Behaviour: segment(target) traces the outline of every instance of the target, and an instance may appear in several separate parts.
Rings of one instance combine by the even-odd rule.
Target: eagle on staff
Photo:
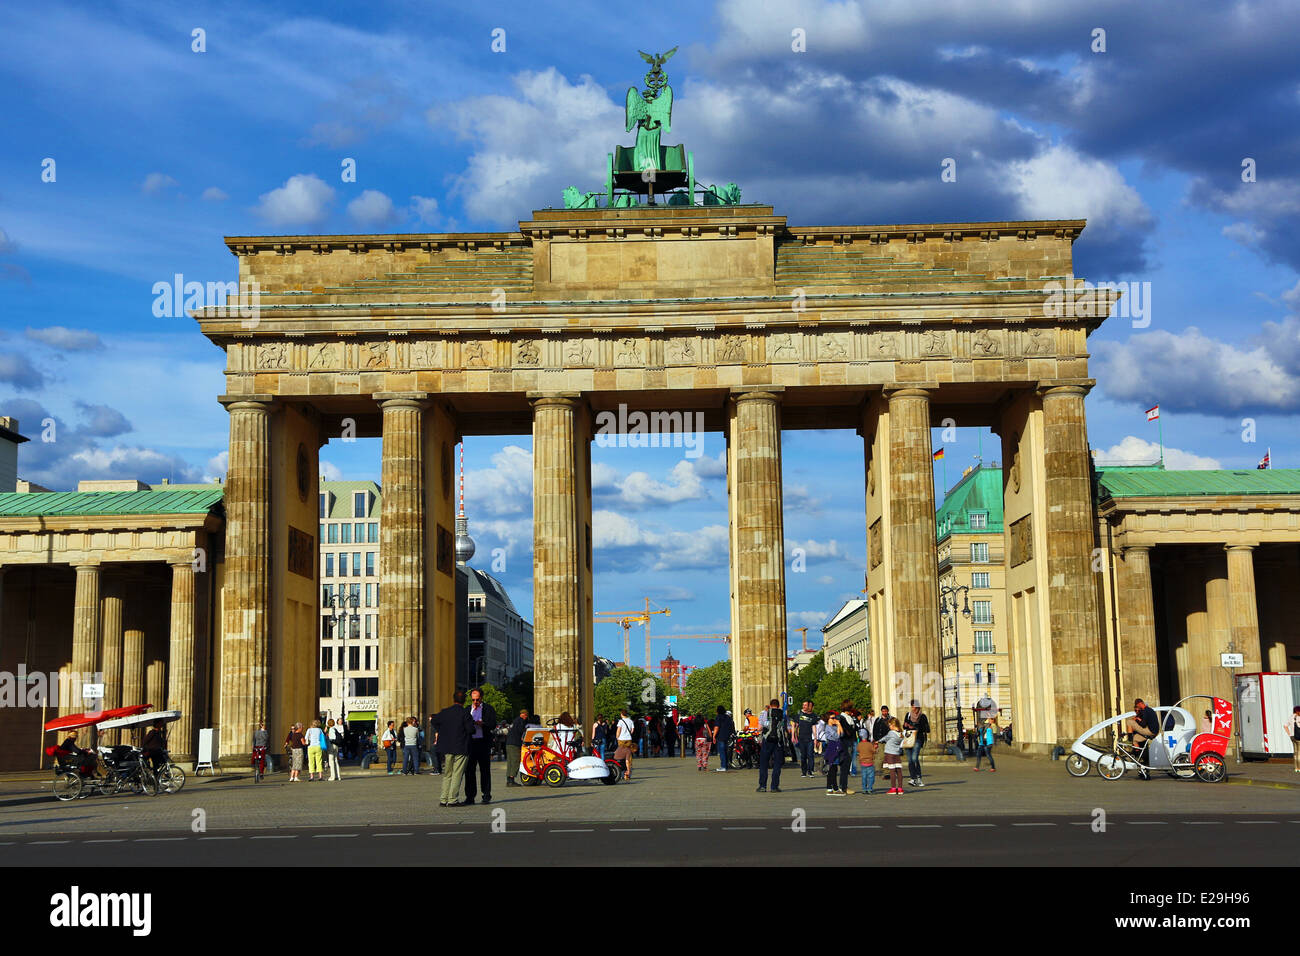
[[[665,53],[648,54],[638,50],[640,56],[652,67],[645,77],[646,89],[640,92],[634,87],[629,88],[626,99],[626,130],[638,129],[633,155],[634,167],[639,170],[657,170],[660,165],[660,138],[663,131],[671,132],[671,116],[673,93],[662,67],[676,52],[678,46]]]

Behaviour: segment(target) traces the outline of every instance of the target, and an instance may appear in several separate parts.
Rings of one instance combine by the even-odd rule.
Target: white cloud
[[[320,477],[326,481],[338,481],[343,480],[343,474],[342,469],[332,462],[321,460],[319,466]]]
[[[396,214],[392,200],[385,194],[376,190],[366,190],[348,204],[347,209],[348,215],[357,222],[367,226],[376,226],[390,223],[395,220]]]
[[[814,559],[836,559],[847,558],[847,554],[841,551],[838,541],[833,539],[825,542],[809,539],[802,541],[787,539],[785,543],[787,559],[795,547],[803,550],[807,558]]]
[[[200,198],[205,201],[223,201],[229,198],[227,193],[217,187],[213,186],[205,189]]]
[[[98,335],[88,330],[71,329],[63,326],[50,326],[43,328],[28,327],[25,332],[27,338],[58,349],[73,351],[85,351],[103,349],[103,343]]]
[[[1152,214],[1137,191],[1125,181],[1118,169],[1111,163],[1082,155],[1067,146],[1055,145],[1026,160],[1012,161],[1007,168],[1020,203],[1020,214],[1028,218],[1051,219],[1087,218],[1091,226],[1105,230],[1147,226]]]
[[[532,452],[519,446],[508,445],[492,456],[491,469],[470,469],[466,471],[465,483],[466,509],[471,518],[478,516],[488,518],[532,512]]]
[[[209,458],[204,467],[203,482],[220,481],[224,483],[229,469],[229,453],[227,449]],[[322,462],[322,470],[326,464]]]
[[[1108,449],[1098,451],[1097,466],[1102,469],[1106,465],[1131,464],[1150,464],[1160,460],[1160,447],[1158,443],[1147,441],[1130,434]],[[1175,470],[1195,470],[1218,469],[1222,467],[1218,459],[1198,455],[1172,447],[1164,447],[1164,458],[1166,467]]]
[[[154,172],[147,175],[140,187],[142,192],[147,195],[159,195],[178,185],[177,181],[172,177],[166,174],[158,172]]]
[[[690,460],[681,460],[670,471],[671,481],[661,482],[652,478],[646,472],[632,472],[621,484],[621,501],[632,507],[674,503],[707,498],[708,494]]]
[[[829,621],[830,615],[823,611],[796,611],[787,613],[787,623],[789,627],[807,626],[810,631],[818,629]]]
[[[289,178],[284,185],[261,195],[255,213],[273,225],[316,225],[325,221],[336,192],[314,174],[298,174]]]
[[[439,204],[436,198],[413,195],[411,199],[411,205],[412,213],[419,223],[431,228],[436,227],[440,221]]]

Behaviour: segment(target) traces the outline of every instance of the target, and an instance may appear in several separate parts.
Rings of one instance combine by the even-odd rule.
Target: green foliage
[[[836,669],[826,675],[820,682],[812,699],[814,708],[819,714],[834,709],[838,709],[844,700],[850,700],[857,709],[864,712],[870,706],[871,700],[870,688],[859,672],[852,670]]]
[[[719,704],[731,710],[732,696],[732,666],[730,661],[724,660],[707,667],[693,669],[689,673],[684,687],[679,698],[679,711],[688,714],[714,715]]]
[[[603,680],[596,685],[594,692],[594,705],[596,713],[600,713],[610,720],[617,718],[620,708],[626,707],[631,715],[663,713],[663,701],[666,694],[666,688],[660,679],[638,667],[617,667]],[[581,715],[584,720],[594,720],[594,715]]]
[[[818,687],[827,674],[824,663],[824,653],[819,650],[808,663],[795,674],[790,676],[788,683],[788,690],[792,698],[792,708],[796,710],[800,708],[804,700],[815,701]]]
[[[504,687],[503,691],[510,700],[510,715],[512,720],[517,715],[520,709],[526,707],[532,715],[536,716],[534,708],[534,670],[526,670],[515,675]]]

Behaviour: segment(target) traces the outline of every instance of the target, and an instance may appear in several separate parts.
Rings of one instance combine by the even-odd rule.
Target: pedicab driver
[[[1134,704],[1135,716],[1128,721],[1130,733],[1134,735],[1135,744],[1141,743],[1138,754],[1140,764],[1139,775],[1140,779],[1149,780],[1149,743],[1159,732],[1159,723],[1154,710],[1146,705],[1139,697]]]

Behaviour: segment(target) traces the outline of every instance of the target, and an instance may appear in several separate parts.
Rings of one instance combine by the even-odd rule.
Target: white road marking
[[[650,828],[610,828],[610,832],[650,832]]]
[[[665,829],[670,832],[675,831],[707,831],[709,827],[669,827]]]
[[[171,837],[169,838],[135,838],[132,842],[171,842],[182,841],[186,839],[185,837]]]
[[[207,836],[203,837],[199,837],[199,840],[237,840],[243,838],[239,836]]]
[[[1056,823],[1048,822],[1016,822],[1011,824],[1012,826],[1019,827],[1035,827],[1056,826]]]
[[[260,835],[250,837],[250,839],[257,840],[289,839],[294,839],[298,837],[295,835]]]
[[[103,839],[85,840],[84,843],[88,844],[111,843],[126,842],[126,838],[120,838],[116,839]]]
[[[408,837],[414,835],[409,832],[402,832],[398,833],[376,833],[371,835],[376,838],[395,837]],[[350,836],[355,836],[355,834],[351,834]]]
[[[595,832],[594,828],[589,829],[552,829],[547,832],[551,833],[588,833]]]
[[[358,834],[317,834],[312,836],[315,838],[354,838],[358,836]],[[376,834],[376,836],[383,836],[389,834]]]
[[[903,825],[901,824],[896,827],[905,829],[910,828],[942,828],[942,825],[938,824],[912,825]]]
[[[73,841],[69,840],[53,840],[49,841],[34,841],[28,845],[56,845],[67,844]]]
[[[995,824],[987,823],[979,823],[975,824],[957,824],[956,826],[960,828],[991,828],[996,826]]]
[[[509,830],[498,831],[503,834],[530,834],[536,832],[531,829],[524,830],[516,829],[509,829]]]
[[[446,835],[472,835],[472,831],[439,831],[437,832],[429,832],[425,835],[435,836]]]
[[[1258,820],[1254,821],[1248,820],[1243,821],[1235,821],[1239,824],[1243,825],[1266,824],[1275,824],[1279,821],[1269,820]]]

